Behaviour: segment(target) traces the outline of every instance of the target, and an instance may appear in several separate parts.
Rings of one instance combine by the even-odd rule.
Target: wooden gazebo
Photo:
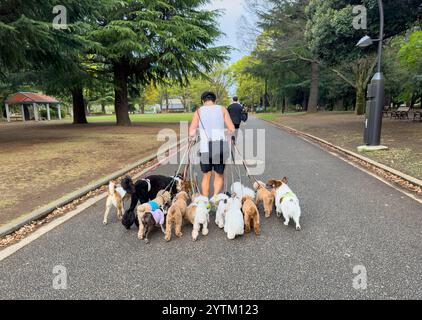
[[[56,107],[58,110],[58,119],[61,119],[61,107],[60,102],[53,97],[38,93],[26,92],[19,92],[9,97],[5,102],[5,105],[7,121],[11,123],[11,118],[10,105],[21,105],[22,122],[28,120],[26,114],[30,114],[29,113],[28,109],[32,107],[33,114],[35,121],[40,121],[41,119],[39,111],[39,105],[45,105],[47,110],[47,120],[50,121],[51,119],[50,107]]]

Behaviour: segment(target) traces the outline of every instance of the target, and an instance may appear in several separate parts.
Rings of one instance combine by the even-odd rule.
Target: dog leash
[[[190,149],[190,144],[191,146],[192,142],[189,142],[189,145],[187,150],[184,155],[176,172],[175,177],[174,175],[172,182],[163,190],[167,191],[171,190],[173,187],[176,181],[176,179],[180,173],[182,166],[185,161],[186,157],[187,156]]]
[[[251,174],[248,167],[247,168],[246,162],[242,155],[237,147],[236,143],[234,142],[233,141],[233,146],[240,156],[247,175],[250,180],[256,182],[259,186],[259,181],[254,177],[256,176],[251,175]]]

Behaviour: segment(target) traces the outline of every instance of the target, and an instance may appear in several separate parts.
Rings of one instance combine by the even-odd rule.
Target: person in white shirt
[[[224,161],[215,161],[210,155],[209,147],[210,142],[227,141],[226,128],[231,137],[235,132],[235,127],[226,108],[215,103],[217,99],[215,94],[211,92],[205,92],[201,98],[203,105],[200,109],[195,112],[189,131],[189,136],[191,139],[195,137],[199,128],[200,132],[201,142],[200,148],[201,158],[201,171],[203,172],[202,187],[202,195],[208,197],[209,197],[211,179],[214,172],[214,197],[221,193],[224,185],[224,174],[226,165],[225,165]]]

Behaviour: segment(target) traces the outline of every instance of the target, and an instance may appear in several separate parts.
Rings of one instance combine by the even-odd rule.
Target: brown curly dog
[[[187,192],[183,191],[176,195],[175,201],[170,208],[167,214],[166,229],[165,239],[167,242],[171,241],[173,223],[175,226],[175,233],[178,238],[182,237],[182,228],[183,218],[186,214],[187,208],[187,201],[189,200],[189,196]]]
[[[244,215],[245,227],[245,233],[250,233],[252,227],[254,230],[256,235],[260,235],[261,231],[260,221],[260,217],[259,212],[254,202],[252,197],[248,196],[244,196],[242,200],[242,210]]]
[[[267,189],[265,183],[259,181],[254,183],[254,189],[255,189],[257,193],[256,198],[256,205],[258,205],[262,202],[264,207],[265,215],[266,218],[269,218],[271,215],[274,207],[275,197],[275,191],[271,191]]]

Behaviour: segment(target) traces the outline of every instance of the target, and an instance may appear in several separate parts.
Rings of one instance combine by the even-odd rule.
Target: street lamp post
[[[369,86],[367,95],[368,99],[365,126],[365,143],[368,147],[364,150],[371,150],[371,148],[378,150],[383,149],[387,147],[380,146],[383,111],[384,107],[385,93],[385,79],[382,70],[382,49],[384,34],[384,13],[382,0],[378,0],[380,19],[380,32],[379,39],[375,40],[371,39],[368,35],[360,40],[357,46],[362,47],[366,47],[373,44],[374,41],[378,41],[377,72],[373,77]]]

